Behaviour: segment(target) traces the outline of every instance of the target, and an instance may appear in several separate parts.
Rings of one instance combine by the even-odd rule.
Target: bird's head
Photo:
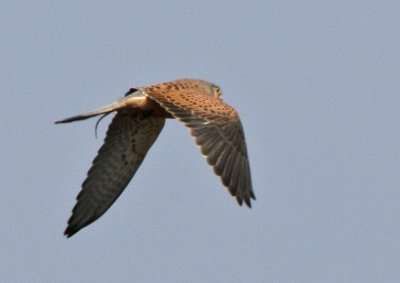
[[[208,93],[212,96],[216,98],[220,98],[221,94],[222,96],[222,91],[220,87],[217,85],[210,82],[205,81],[201,81],[201,82],[205,88]]]

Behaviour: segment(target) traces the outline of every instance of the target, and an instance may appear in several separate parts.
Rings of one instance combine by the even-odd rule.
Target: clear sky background
[[[0,84],[1,88],[0,137],[0,282],[320,282],[400,282],[400,1],[270,1],[2,1],[0,5]],[[186,77],[209,80],[222,87],[224,100],[239,110],[246,134],[255,193],[257,197],[252,209],[239,207],[201,156],[186,128],[176,121],[169,121],[133,180],[119,199],[103,217],[68,240],[62,235],[80,186],[103,139],[110,117],[101,122],[97,140],[94,131],[95,120],[55,126],[53,121],[100,107],[121,97],[130,87],[143,86]]]

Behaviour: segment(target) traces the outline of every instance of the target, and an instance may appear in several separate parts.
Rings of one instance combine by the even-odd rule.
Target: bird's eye
[[[218,98],[220,97],[222,93],[220,88],[219,87],[215,87],[217,88],[214,88],[214,96]]]

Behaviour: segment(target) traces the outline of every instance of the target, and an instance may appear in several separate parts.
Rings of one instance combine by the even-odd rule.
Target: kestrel
[[[77,202],[73,210],[64,234],[70,237],[86,226],[95,221],[106,212],[124,190],[141,164],[148,151],[160,133],[165,123],[165,118],[176,118],[188,127],[202,153],[229,191],[237,200],[240,205],[244,202],[251,208],[251,199],[255,199],[252,187],[249,163],[243,129],[237,111],[222,101],[220,88],[215,84],[201,80],[183,79],[140,88],[132,88],[120,99],[115,102],[93,111],[56,122],[57,123],[67,123],[100,115],[106,115],[115,111],[116,113],[108,129],[104,143],[98,152],[77,197]]]

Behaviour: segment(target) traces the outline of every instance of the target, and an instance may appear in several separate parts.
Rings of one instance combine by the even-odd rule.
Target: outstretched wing
[[[252,185],[248,157],[243,129],[237,112],[231,107],[218,98],[210,95],[199,89],[181,89],[177,88],[174,90],[168,89],[164,90],[162,86],[155,88],[145,88],[143,90],[149,97],[157,102],[173,116],[183,122],[186,126],[190,128],[191,135],[195,138],[196,143],[201,149],[202,154],[206,157],[209,164],[214,167],[214,172],[221,177],[223,183],[229,190],[232,195],[236,197],[241,206],[243,201],[251,208],[251,203],[250,199],[256,199],[252,189]]]
[[[148,113],[139,111],[136,112],[120,111],[113,119],[108,129],[105,141],[93,162],[92,166],[88,172],[86,180],[83,182],[81,191],[77,197],[77,202],[73,210],[72,215],[68,222],[68,226],[65,231],[65,235],[69,237],[96,220],[110,207],[123,191],[136,172],[143,160],[146,154],[160,133],[165,123],[165,119],[153,117]]]

